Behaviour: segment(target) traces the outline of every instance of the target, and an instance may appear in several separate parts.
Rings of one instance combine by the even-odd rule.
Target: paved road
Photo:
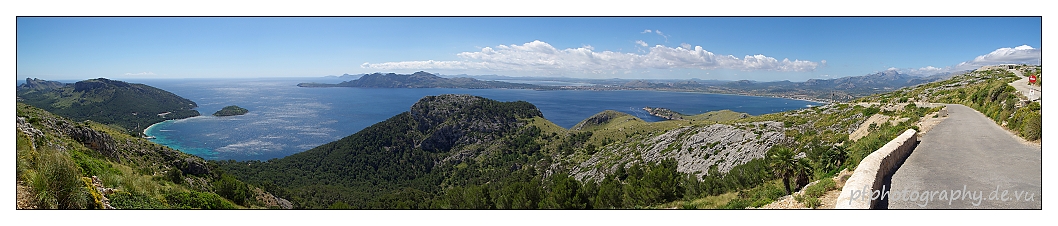
[[[1039,100],[1042,96],[1042,91],[1040,87],[1034,86],[1029,85],[1029,81],[1028,77],[1024,76],[1020,71],[1012,69],[1008,69],[1008,71],[1012,72],[1016,75],[1023,78],[1009,84],[1014,87],[1020,92],[1031,100],[1036,101],[1034,100]]]
[[[921,137],[919,144],[908,158],[892,176],[890,193],[908,194],[906,199],[899,196],[889,200],[883,207],[896,209],[1042,209],[1042,151],[1040,147],[1026,144],[1017,139],[980,113],[966,106],[950,104],[947,106],[949,117]],[[923,198],[923,194],[928,191],[937,191],[932,200]],[[993,192],[999,200],[989,200]],[[982,200],[976,201],[972,198],[974,193]],[[1008,201],[1001,200],[1005,190]],[[1020,194],[1020,201],[1014,201],[1016,194]],[[1028,198],[1025,192],[1031,195],[1031,201],[1024,201]],[[954,192],[957,198],[948,201]],[[971,194],[964,198],[959,194]],[[941,200],[940,195],[948,196]],[[964,185],[967,192],[962,192]]]

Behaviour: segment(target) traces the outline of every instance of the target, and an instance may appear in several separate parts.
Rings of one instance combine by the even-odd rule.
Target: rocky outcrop
[[[611,110],[606,110],[596,114],[582,121],[571,128],[572,131],[584,130],[595,126],[602,125],[608,123],[613,119],[627,115],[627,114]]]
[[[211,171],[207,164],[200,158],[192,157],[188,157],[183,159],[175,161],[174,165],[185,174],[196,175],[205,175],[210,173]]]
[[[16,128],[31,137],[43,137],[43,132],[35,128],[29,121],[33,121],[40,124],[51,131],[58,132],[73,139],[88,148],[99,153],[107,158],[117,161],[122,158],[122,154],[117,151],[114,138],[108,134],[94,130],[85,126],[74,123],[64,120],[57,120],[54,118],[36,118],[26,119],[22,117],[16,117]]]
[[[43,132],[35,128],[33,128],[25,118],[16,116],[16,126],[17,130],[18,130],[30,137],[43,137]]]
[[[27,78],[25,83],[19,86],[18,89],[31,90],[49,90],[63,87],[65,84],[60,82],[43,80],[34,78]]]
[[[265,208],[276,209],[293,209],[293,203],[285,199],[277,197],[259,188],[253,188],[255,195],[257,201],[262,204]]]
[[[110,135],[79,125],[64,128],[64,132],[73,139],[81,143],[86,147],[95,151],[112,160],[120,160],[121,156],[115,148],[115,140]]]
[[[91,189],[93,189],[92,195],[94,196],[98,195],[98,197],[93,197],[103,209],[117,209],[110,205],[110,200],[105,196],[112,194],[116,192],[116,190],[112,188],[106,188],[103,184],[102,180],[95,176],[91,176],[90,181]]]
[[[644,140],[643,143],[634,142],[607,146],[587,160],[574,167],[572,171],[575,177],[579,179],[592,178],[600,179],[605,175],[616,171],[618,167],[626,167],[633,162],[659,162],[665,159],[672,158],[678,161],[678,171],[694,175],[700,177],[706,174],[711,166],[716,165],[719,172],[726,173],[734,167],[759,158],[763,158],[768,149],[786,139],[782,123],[769,121],[743,124],[739,124],[740,128],[731,125],[715,124],[706,126],[678,128]],[[639,156],[639,158],[631,158],[627,156]],[[623,159],[633,159],[624,163]]]

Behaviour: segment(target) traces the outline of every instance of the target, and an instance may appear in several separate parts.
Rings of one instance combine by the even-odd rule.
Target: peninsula
[[[548,89],[549,87],[527,84],[496,81],[484,81],[472,78],[445,78],[426,72],[421,71],[411,74],[401,74],[389,73],[385,74],[379,73],[367,74],[357,79],[336,84],[314,83],[301,83],[296,86],[303,87],[350,87],[373,88],[452,88],[475,89]]]

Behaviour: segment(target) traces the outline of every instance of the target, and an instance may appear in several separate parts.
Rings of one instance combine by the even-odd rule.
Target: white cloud
[[[945,72],[949,71],[950,67],[947,69],[943,68],[939,68],[931,66],[930,66],[915,69],[911,69],[906,72],[907,74],[918,75],[924,75],[926,76]]]
[[[657,34],[665,38],[665,41],[668,42],[668,37],[670,36],[665,35],[659,30],[655,30],[656,34]]]
[[[156,75],[152,72],[140,72],[138,73],[126,73],[123,75],[128,76],[149,76]]]
[[[987,54],[979,56],[972,60],[971,61],[963,62],[955,66],[956,70],[976,69],[982,66],[1002,64],[1040,64],[1040,60],[1042,55],[1042,51],[1027,45],[1023,45],[1013,48],[1001,48]]]
[[[962,62],[953,66],[949,66],[941,68],[930,66],[920,68],[906,69],[900,70],[901,72],[913,75],[922,75],[926,76],[941,73],[976,69],[985,66],[1003,64],[1041,64],[1042,50],[1026,45],[1022,45],[1014,48],[1000,48],[987,54],[975,57],[973,60]]]
[[[652,30],[648,29],[647,29],[642,32],[641,33],[641,34],[646,33],[652,33]]]
[[[636,44],[637,44],[643,47],[647,47],[648,45],[647,43],[641,40],[636,40]]]
[[[680,47],[687,49],[690,49],[691,47],[691,45],[686,43],[682,43],[681,42]]]
[[[693,48],[674,47],[675,48],[658,45],[649,48],[647,53],[642,54],[605,51],[596,51],[590,46],[576,48],[558,49],[545,42],[538,40],[520,45],[500,45],[495,48],[486,47],[476,52],[463,52],[456,55],[464,59],[460,61],[412,61],[373,63],[364,63],[360,67],[382,70],[436,70],[440,69],[539,72],[550,74],[581,73],[599,74],[648,69],[700,69],[704,70],[719,69],[778,71],[813,71],[820,63],[811,61],[779,59],[762,55],[747,56],[740,58],[729,55],[720,55],[704,50],[700,45]],[[636,42],[641,45],[646,43]]]

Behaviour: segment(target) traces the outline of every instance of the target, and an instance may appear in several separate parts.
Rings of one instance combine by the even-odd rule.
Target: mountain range
[[[445,78],[429,73],[420,71],[412,74],[400,74],[390,73],[386,74],[378,73],[362,75],[357,79],[336,84],[310,83],[301,83],[297,85],[300,87],[351,87],[374,88],[457,88],[480,89],[510,88],[515,89],[533,89],[546,88],[535,85],[494,81],[484,81],[471,78],[457,77],[459,78]]]

